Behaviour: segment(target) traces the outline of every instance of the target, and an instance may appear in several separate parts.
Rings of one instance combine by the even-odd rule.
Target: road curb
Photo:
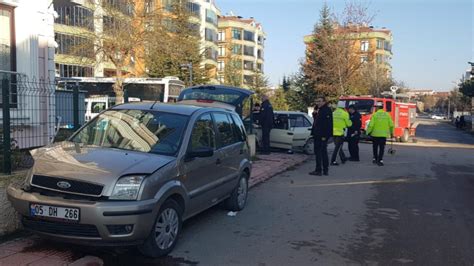
[[[254,169],[251,177],[249,181],[249,187],[252,188],[266,181],[275,176],[303,163],[309,159],[309,156],[303,155],[297,154],[299,155],[281,155],[279,160],[271,159],[272,160],[267,160],[264,158],[254,163],[255,164]],[[255,168],[259,168],[258,170]]]

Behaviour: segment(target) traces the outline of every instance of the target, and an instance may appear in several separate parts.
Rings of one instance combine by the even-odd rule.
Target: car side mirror
[[[201,147],[187,153],[187,157],[188,159],[197,158],[211,157],[214,155],[214,151],[212,148],[206,147]]]

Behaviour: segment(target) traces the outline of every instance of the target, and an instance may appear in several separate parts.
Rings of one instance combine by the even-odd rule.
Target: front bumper
[[[78,200],[70,200],[58,197],[45,196],[35,192],[26,192],[17,185],[10,185],[7,190],[8,198],[15,209],[22,216],[22,220],[25,228],[39,234],[48,236],[57,240],[75,243],[84,243],[100,245],[118,244],[131,245],[138,244],[144,241],[149,234],[154,223],[156,215],[159,209],[158,201],[154,199],[141,201],[100,201]],[[80,221],[76,223],[57,221],[39,218],[32,218],[30,215],[30,203],[37,203],[47,205],[76,208],[80,208]],[[133,228],[130,233],[120,233],[114,232],[111,228],[124,225],[132,225]]]

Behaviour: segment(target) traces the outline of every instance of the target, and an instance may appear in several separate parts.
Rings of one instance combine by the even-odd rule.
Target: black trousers
[[[344,136],[334,136],[333,138],[334,140],[335,148],[332,155],[331,162],[336,162],[337,158],[338,153],[341,160],[342,162],[346,161],[346,157],[343,150],[344,138]]]
[[[351,159],[359,160],[359,136],[357,135],[353,136],[348,138],[348,147]]]
[[[262,127],[262,151],[265,152],[270,152],[270,136],[271,128],[267,127]]]
[[[323,141],[321,137],[314,137],[314,149],[316,160],[316,172],[320,172],[321,173],[322,171],[326,173],[328,172],[329,162],[328,154],[327,149],[327,139]]]
[[[372,137],[373,149],[373,157],[377,162],[383,160],[384,153],[386,142],[386,137]]]

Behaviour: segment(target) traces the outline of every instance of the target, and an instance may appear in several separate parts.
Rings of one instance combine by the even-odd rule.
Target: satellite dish
[[[390,89],[393,93],[397,92],[399,88],[398,86],[391,86]]]

